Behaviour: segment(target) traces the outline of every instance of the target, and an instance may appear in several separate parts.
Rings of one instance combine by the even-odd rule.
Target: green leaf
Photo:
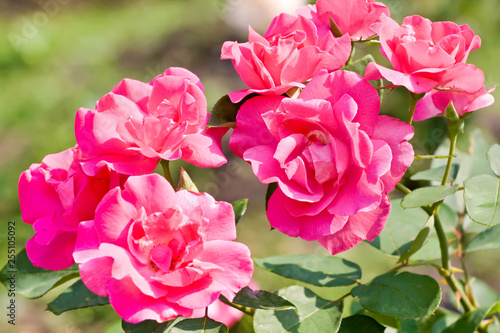
[[[79,280],[69,287],[55,299],[55,300],[48,304],[48,310],[57,315],[72,310],[76,309],[109,304],[109,299],[106,297],[99,296],[90,291],[81,280]]]
[[[337,333],[359,333],[363,332],[376,333],[381,333],[385,332],[385,327],[381,325],[374,319],[370,317],[362,315],[355,315],[348,317],[344,318],[341,323],[340,329]]]
[[[367,54],[369,55],[366,55],[362,58],[355,61],[348,65],[343,68],[345,70],[351,71],[356,73],[363,77],[367,66],[369,62],[375,62],[375,60],[371,54]],[[376,88],[380,88],[384,85],[382,79],[378,79],[380,80],[373,80],[369,81],[371,85],[375,87]],[[377,91],[381,100],[383,95],[383,90],[379,89]]]
[[[400,204],[401,199],[395,199],[391,201],[391,211],[385,226],[381,233],[369,244],[392,256],[399,256],[410,249],[417,236],[425,224],[429,217],[421,208],[403,209]],[[430,230],[430,234],[426,244],[415,253],[411,255],[410,260],[434,260],[440,258],[440,250],[439,241],[434,230]],[[447,206],[443,204],[438,212],[446,234],[453,238],[457,215]]]
[[[420,231],[408,250],[402,253],[398,262],[399,263],[403,262],[407,260],[414,254],[418,251],[426,244],[433,229],[434,225],[434,216],[430,216],[428,220],[424,226]]]
[[[490,226],[500,223],[500,180],[496,177],[488,175],[479,175],[468,179],[464,182],[465,192],[464,194],[467,211],[472,220],[478,223]]]
[[[463,315],[456,321],[452,325],[445,329],[442,333],[474,333],[479,326],[482,320],[488,313],[491,307],[483,307],[485,308],[480,308],[467,313]]]
[[[442,166],[430,169],[418,172],[411,176],[410,179],[416,181],[420,180],[431,181],[437,181],[441,182],[445,172],[446,166]],[[458,174],[460,166],[459,164],[453,164],[452,163],[448,180],[453,182],[456,178]]]
[[[467,253],[486,250],[492,250],[500,248],[500,225],[496,225],[480,233],[466,244],[464,250]]]
[[[176,191],[178,191],[181,189],[183,189],[198,193],[199,193],[199,191],[195,184],[190,177],[186,170],[181,167],[180,168],[180,174],[179,181],[176,187]]]
[[[240,320],[238,321],[232,326],[231,327],[230,331],[233,332],[237,332],[246,333],[244,332],[252,333],[254,332],[253,323],[253,315],[251,316],[247,314],[244,314]]]
[[[210,124],[215,126],[227,123],[236,121],[236,116],[240,107],[249,99],[256,96],[256,94],[250,94],[244,98],[241,102],[237,103],[232,103],[228,95],[221,97],[216,103],[211,111]]]
[[[258,259],[254,259],[255,263],[261,267],[278,275],[317,286],[324,287],[334,287],[351,285],[361,278],[361,268],[356,264],[341,258],[330,256],[324,257],[304,254],[302,255],[290,255],[280,256]]]
[[[427,206],[444,199],[449,196],[455,193],[458,189],[458,185],[451,186],[445,185],[440,186],[432,186],[419,188],[413,191],[404,197],[400,205],[404,208],[413,208]]]
[[[277,188],[278,187],[277,183],[272,183],[268,185],[266,193],[265,204],[266,212],[268,208],[268,203],[272,195]]]
[[[164,333],[181,333],[185,332],[206,333],[227,333],[228,331],[227,327],[223,324],[215,321],[209,318],[203,317],[204,318],[186,319],[180,321],[167,329]]]
[[[391,272],[377,277],[368,284],[356,286],[351,292],[353,296],[358,298],[361,305],[366,309],[373,312],[404,319],[419,318],[432,314],[437,308],[441,300],[441,290],[438,283],[432,278],[426,275],[420,275],[407,272]]]
[[[283,310],[296,309],[295,305],[275,294],[266,291],[260,290],[253,290],[248,287],[245,287],[237,293],[234,298],[232,302],[231,302],[226,298],[222,295],[218,298],[223,302],[229,305],[235,304],[256,309],[273,310]]]
[[[240,199],[242,200],[238,200],[231,203],[231,206],[232,204],[235,215],[235,220],[236,224],[238,223],[241,218],[245,213],[247,208],[248,200],[249,199]]]
[[[0,282],[8,289],[10,288],[11,280],[15,279],[15,288],[17,293],[27,298],[37,298],[44,295],[53,288],[61,284],[79,276],[78,270],[78,266],[74,265],[67,269],[55,271],[48,270],[33,266],[26,253],[26,249],[22,249],[15,258],[15,262],[9,260],[0,273]]]
[[[343,69],[346,70],[354,72],[360,75],[360,76],[364,76],[364,73],[369,62],[375,62],[375,60],[371,54],[367,54],[363,58],[359,59],[344,67]]]
[[[490,166],[492,170],[498,178],[499,176],[500,178],[500,145],[498,144],[494,144],[489,150],[487,155]]]
[[[282,332],[307,333],[313,332],[318,333],[328,333],[335,332],[339,329],[343,311],[343,302],[329,301],[321,298],[308,289],[298,286],[292,286],[278,291],[277,294],[296,305],[298,311],[290,310],[279,311],[257,310],[254,316],[254,328],[256,333],[267,333],[271,332],[276,333]]]
[[[158,323],[157,321],[153,320],[148,320],[135,324],[130,323],[122,320],[122,329],[127,333],[146,333],[144,332],[153,333],[162,333],[166,331],[166,329],[172,326],[176,323],[185,319],[179,316],[177,319],[170,321],[162,323]]]

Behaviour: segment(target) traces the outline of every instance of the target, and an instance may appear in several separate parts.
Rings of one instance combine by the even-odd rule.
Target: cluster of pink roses
[[[118,314],[127,321],[135,323],[150,319],[162,322],[177,317],[203,316],[207,307],[217,301],[220,294],[231,300],[242,287],[248,284],[253,273],[253,264],[248,247],[233,241],[236,237],[235,216],[231,204],[214,200],[210,195],[182,190],[175,192],[170,183],[158,174],[151,174],[161,159],[167,160],[182,159],[202,167],[216,167],[227,162],[221,151],[220,138],[228,129],[218,128],[206,130],[208,120],[207,105],[200,80],[192,73],[182,68],[171,68],[148,83],[126,79],[98,101],[94,110],[80,109],[77,114],[75,127],[77,146],[60,153],[46,156],[40,164],[34,164],[20,176],[19,193],[23,221],[32,224],[37,234],[26,244],[28,256],[34,265],[51,270],[64,269],[78,262],[82,280],[91,291],[102,296],[109,296],[110,303]]]
[[[392,118],[379,115],[380,101],[376,91],[366,80],[385,78],[395,86],[404,86],[413,94],[427,93],[416,106],[414,120],[421,120],[443,114],[449,104],[453,104],[459,115],[493,104],[493,98],[484,86],[484,73],[474,66],[465,63],[470,52],[480,46],[480,40],[467,25],[459,26],[451,22],[432,22],[419,16],[406,17],[401,27],[392,19],[386,6],[373,0],[318,0],[316,4],[299,8],[296,15],[282,14],[276,17],[263,37],[250,29],[247,43],[227,42],[222,46],[222,59],[230,59],[242,79],[251,88],[230,93],[229,98],[236,104],[251,93],[261,95],[247,100],[239,110],[230,143],[233,152],[251,164],[254,173],[263,184],[277,183],[278,187],[269,200],[267,214],[271,226],[290,236],[319,241],[332,254],[346,250],[366,239],[373,240],[382,230],[390,210],[388,194],[400,180],[413,160],[413,150],[408,141],[414,135],[412,126]],[[350,57],[354,42],[370,41],[378,33],[382,52],[395,69],[389,69],[374,63],[369,63],[363,78],[355,73],[340,70]]]
[[[426,94],[416,105],[415,121],[439,115],[452,103],[459,115],[490,105],[494,99],[484,86],[484,73],[466,62],[469,53],[480,46],[480,40],[468,27],[449,22],[432,22],[419,16],[406,17],[401,26],[391,19],[388,8],[375,0],[318,0],[316,4],[297,9],[297,15],[281,14],[275,18],[263,36],[250,29],[247,43],[225,42],[222,48],[222,59],[231,59],[236,70],[249,88],[228,94],[234,104],[245,100],[238,112],[229,145],[235,154],[251,164],[252,170],[263,184],[277,183],[277,188],[268,201],[267,215],[272,227],[288,235],[319,242],[332,254],[347,250],[364,240],[373,240],[383,229],[390,210],[389,192],[393,190],[413,161],[414,153],[410,141],[414,127],[397,119],[380,114],[380,101],[377,91],[367,80],[385,78],[395,86],[404,86],[413,94]],[[34,164],[20,177],[19,192],[23,220],[33,225],[36,235],[26,244],[28,256],[36,266],[58,271],[78,262],[82,280],[90,290],[109,299],[116,312],[127,321],[135,323],[148,319],[161,322],[177,317],[203,316],[203,309],[214,303],[221,294],[230,299],[251,280],[253,265],[248,247],[236,242],[235,216],[231,204],[216,201],[208,194],[180,190],[176,192],[165,178],[152,173],[160,161],[181,159],[200,167],[218,167],[226,162],[221,147],[221,139],[229,127],[207,127],[209,117],[202,84],[193,73],[181,68],[171,68],[148,83],[125,79],[96,103],[95,109],[78,109],[75,126],[76,146],[63,152],[45,157],[41,164]],[[393,70],[370,62],[363,77],[341,68],[351,59],[353,43],[371,40],[378,34],[382,53],[391,63]]]

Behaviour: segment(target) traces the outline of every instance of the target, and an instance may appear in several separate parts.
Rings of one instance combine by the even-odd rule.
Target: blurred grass
[[[32,163],[39,163],[45,155],[67,149],[75,144],[73,129],[74,115],[79,107],[92,108],[97,100],[125,77],[148,81],[171,66],[185,67],[198,75],[205,86],[209,107],[222,95],[244,87],[228,61],[220,61],[220,47],[225,40],[246,40],[222,20],[222,0],[197,0],[81,1],[63,0],[53,15],[44,12],[37,1],[10,1],[0,0],[0,221],[17,220],[17,240],[19,250],[32,235],[31,226],[22,224],[17,199],[18,175]],[[275,231],[271,232],[263,211],[265,188],[256,180],[247,164],[232,158],[230,164],[216,170],[207,171],[185,166],[202,190],[208,191],[221,200],[234,200],[250,196],[249,214],[243,218],[238,226],[239,240],[249,245],[255,258],[290,253],[314,253],[326,255],[326,251],[317,244],[287,237]],[[500,75],[498,30],[500,23],[497,0],[445,0],[437,2],[429,0],[386,0],[393,16],[399,23],[404,16],[416,13],[434,20],[452,20],[460,24],[468,23],[483,40],[482,48],[472,53],[469,61],[485,71],[487,88],[495,85]],[[99,332],[118,320],[117,315],[105,308],[81,310],[56,317],[49,313],[43,314],[44,303],[53,295],[38,301],[18,299],[20,312],[18,320],[25,323],[24,332]],[[341,255],[360,264],[365,272],[363,282],[388,269],[393,262],[364,244]],[[447,134],[437,134],[436,129],[444,128],[441,119],[416,124],[418,137],[420,153],[431,153]],[[498,105],[474,115],[469,123],[474,123],[500,140],[500,123]],[[408,103],[407,97],[398,88],[383,103],[382,111],[404,118]],[[291,283],[257,268],[256,277],[263,288],[274,289]],[[492,279],[499,271],[485,268],[493,263],[482,255],[476,270]],[[5,253],[6,227],[0,229],[0,253]],[[323,297],[336,297],[342,290],[323,291]],[[358,52],[377,53],[375,48],[367,48]],[[38,22],[34,32],[26,34],[30,26]],[[10,329],[2,319],[0,330]],[[46,22],[40,19],[44,13],[48,16]],[[2,254],[0,266],[7,260]]]

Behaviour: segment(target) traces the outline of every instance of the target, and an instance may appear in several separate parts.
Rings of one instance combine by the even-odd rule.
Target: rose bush
[[[230,140],[230,147],[234,153],[250,163],[255,174],[263,184],[277,183],[278,187],[269,200],[267,215],[272,227],[288,235],[309,240],[317,240],[332,254],[344,251],[365,239],[371,240],[382,230],[390,209],[388,194],[395,186],[413,160],[413,149],[407,141],[413,136],[413,127],[393,118],[379,115],[380,102],[376,89],[354,72],[340,71],[329,74],[324,71],[317,74],[296,99],[281,97],[254,97],[243,104],[236,118],[236,126]]]
[[[351,49],[349,36],[335,37],[328,27],[318,28],[313,21],[301,15],[297,16],[283,13],[276,17],[265,34],[261,36],[250,27],[247,43],[227,42],[223,43],[221,59],[231,59],[234,66],[241,78],[250,88],[230,93],[229,96],[234,103],[238,102],[251,93],[256,93],[264,95],[280,95],[295,87],[303,88],[305,82],[312,78],[319,70],[324,69],[330,72],[338,69],[343,66],[349,57]]]
[[[401,26],[389,17],[382,15],[382,22],[378,30],[381,45],[379,50],[390,62],[394,69],[390,69],[371,62],[366,69],[365,78],[369,80],[384,78],[396,86],[404,86],[410,91],[417,94],[429,92],[436,88],[476,93],[484,84],[484,75],[482,71],[473,65],[465,63],[470,52],[480,47],[481,41],[467,25],[458,25],[452,22],[431,22],[430,20],[417,15],[406,17]]]
[[[79,266],[82,280],[92,292],[102,296],[109,296],[110,303],[118,314],[128,322],[135,323],[150,319],[162,322],[179,316],[192,317],[193,310],[206,308],[222,295],[231,300],[237,291],[248,284],[253,272],[253,265],[249,250],[245,245],[233,241],[236,236],[235,219],[232,206],[224,202],[217,202],[207,194],[181,190],[176,193],[167,180],[156,174],[129,177],[123,188],[115,188],[105,196],[97,208],[95,219],[83,222],[80,226],[74,257]]]
[[[206,130],[209,118],[206,99],[203,92],[203,86],[197,76],[184,68],[171,68],[152,80],[149,84],[129,79],[122,80],[113,90],[98,101],[94,110],[82,108],[77,111],[75,129],[76,139],[82,150],[87,156],[87,160],[82,163],[84,170],[92,176],[105,166],[122,173],[132,175],[148,174],[152,172],[160,159],[169,160],[182,159],[199,167],[217,167],[227,162],[220,148],[221,137],[226,133],[227,128],[213,128]]]
[[[93,219],[96,207],[105,194],[114,187],[122,185],[127,177],[106,168],[101,169],[96,175],[92,177],[85,174],[80,165],[81,152],[77,146],[59,153],[48,155],[43,159],[41,164],[32,164],[29,169],[22,173],[19,180],[19,200],[23,221],[32,225],[36,233],[26,244],[27,253],[32,263],[36,266],[52,270],[58,270],[67,268],[74,264],[73,253],[79,224],[84,221]]]

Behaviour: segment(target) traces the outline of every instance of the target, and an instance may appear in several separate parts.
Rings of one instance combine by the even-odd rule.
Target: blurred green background
[[[78,107],[92,108],[97,100],[125,77],[148,81],[171,66],[185,67],[198,75],[205,87],[209,108],[223,95],[245,87],[228,61],[220,61],[220,48],[225,40],[246,41],[245,30],[227,23],[228,18],[244,27],[259,18],[256,29],[263,34],[273,15],[264,11],[266,7],[278,7],[287,1],[268,0],[268,6],[264,1],[250,0],[110,0],[104,1],[86,0],[0,0],[0,226],[0,266],[6,263],[6,244],[7,220],[17,221],[17,246],[19,251],[33,234],[31,227],[22,223],[17,200],[17,183],[20,173],[34,163],[39,163],[45,155],[61,151],[74,145],[73,123]],[[254,177],[248,165],[238,160],[226,149],[230,163],[217,170],[196,170],[184,164],[201,190],[209,192],[218,199],[230,201],[246,197],[250,198],[249,213],[238,226],[239,240],[249,245],[255,258],[288,253],[313,253],[327,255],[320,245],[286,237],[275,231],[271,232],[265,218],[263,199],[266,189]],[[461,24],[467,23],[482,39],[482,48],[472,53],[468,60],[485,71],[487,88],[494,86],[500,76],[499,51],[500,14],[497,0],[386,0],[394,18],[400,22],[403,17],[415,13],[435,20],[451,20]],[[0,310],[0,331],[5,332],[119,332],[119,318],[107,307],[80,310],[57,317],[44,311],[45,303],[55,296],[48,295],[41,300],[29,301],[18,297],[17,325],[13,331]],[[394,262],[365,244],[341,255],[359,263],[368,272],[362,280],[369,280],[373,275],[386,271]],[[468,122],[468,127],[482,127],[489,143],[500,139],[500,116],[498,105],[476,113]],[[441,118],[416,125],[419,136],[416,146],[418,153],[432,153],[445,135],[433,135],[431,129],[444,127]],[[383,112],[404,118],[408,103],[407,97],[397,89],[383,104]],[[498,271],[486,267],[494,262],[482,256],[471,260],[472,268],[489,281],[493,281]],[[272,290],[291,283],[256,269],[256,277],[261,286]],[[363,47],[358,54],[378,52],[376,48]],[[246,4],[253,2],[255,15],[240,15],[250,12]],[[7,304],[6,292],[0,293],[0,304]],[[322,290],[323,298],[331,292]]]

